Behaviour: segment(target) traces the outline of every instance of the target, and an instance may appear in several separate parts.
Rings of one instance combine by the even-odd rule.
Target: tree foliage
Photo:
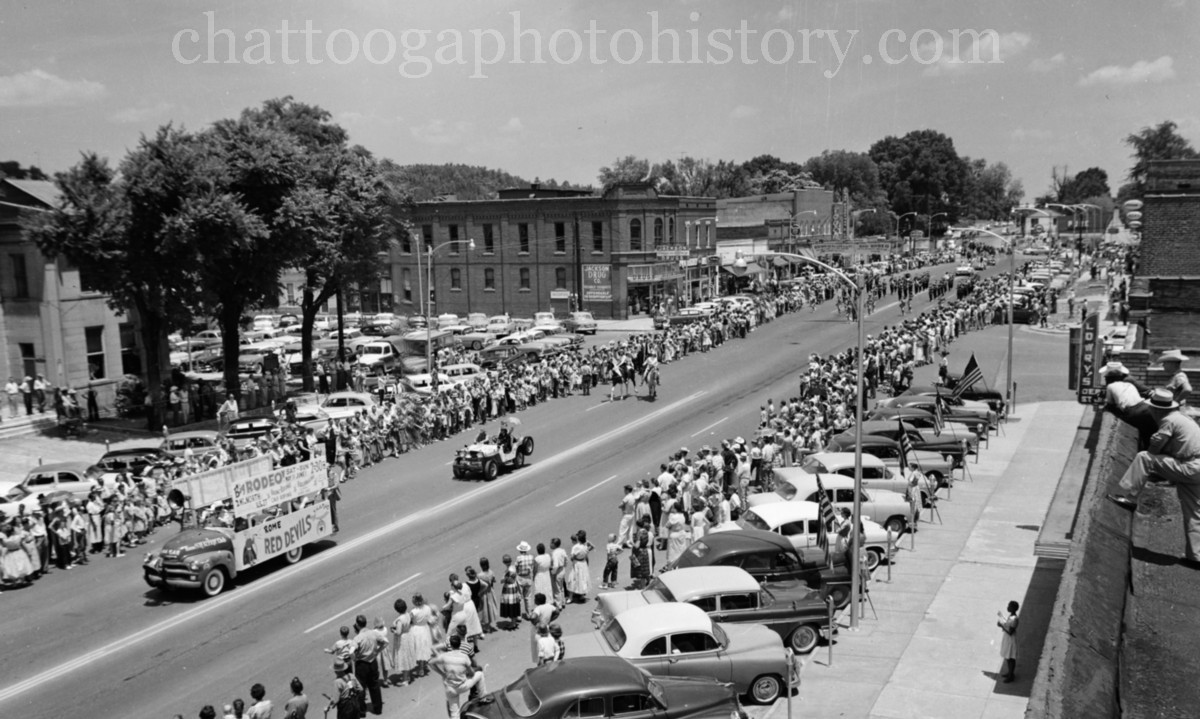
[[[193,210],[190,199],[205,192],[206,159],[193,136],[169,125],[159,129],[153,137],[143,137],[115,172],[100,157],[88,152],[78,164],[55,178],[63,200],[57,208],[26,217],[26,235],[49,257],[63,258],[88,278],[89,284],[108,296],[113,309],[135,314],[147,360],[147,387],[156,407],[162,406],[162,383],[169,366],[165,340],[170,331],[188,326],[200,302],[197,247],[178,232],[181,217]],[[152,428],[159,418],[151,415]]]
[[[0,179],[5,178],[17,180],[37,180],[44,181],[52,179],[46,173],[37,166],[33,165],[26,167],[22,167],[18,161],[0,161]]]
[[[1181,136],[1177,131],[1177,123],[1167,120],[1153,127],[1144,127],[1139,132],[1128,135],[1124,142],[1131,147],[1134,163],[1126,177],[1138,187],[1138,197],[1142,194],[1141,189],[1145,183],[1149,162],[1156,160],[1187,159],[1197,159],[1200,155],[1188,139]]]
[[[387,179],[397,196],[412,202],[433,201],[444,197],[453,196],[459,200],[475,200],[494,199],[501,188],[526,187],[531,184],[527,179],[501,170],[463,164],[421,164],[399,165],[384,161],[383,166]],[[570,186],[553,179],[538,182],[544,187],[551,188]]]

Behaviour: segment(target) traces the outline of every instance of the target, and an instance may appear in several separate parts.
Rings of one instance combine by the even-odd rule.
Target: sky
[[[1115,192],[1131,164],[1124,136],[1169,118],[1200,147],[1200,3],[1193,0],[951,0],[675,1],[343,0],[90,0],[83,2],[4,0],[0,21],[0,157],[61,172],[90,150],[117,162],[144,135],[169,122],[195,130],[271,98],[289,95],[328,110],[359,145],[400,164],[456,162],[497,168],[526,177],[594,184],[598,169],[629,153],[659,161],[686,156],[743,161],[764,153],[799,162],[827,150],[865,151],[882,137],[928,128],[950,135],[960,155],[1007,163],[1031,198],[1049,188],[1052,168],[1103,167]]]

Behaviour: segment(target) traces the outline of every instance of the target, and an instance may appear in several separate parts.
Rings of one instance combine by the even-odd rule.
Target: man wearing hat
[[[1116,416],[1139,431],[1139,450],[1145,450],[1149,445],[1150,438],[1158,428],[1158,417],[1149,407],[1144,397],[1150,392],[1130,379],[1128,370],[1121,362],[1109,362],[1102,370],[1106,386],[1106,408],[1113,412]]]
[[[1171,378],[1164,387],[1171,392],[1175,401],[1182,403],[1186,401],[1192,389],[1186,373],[1182,371],[1182,363],[1188,360],[1187,356],[1183,355],[1179,349],[1173,349],[1160,356],[1160,362]]]
[[[1138,453],[1119,482],[1122,493],[1107,494],[1108,499],[1124,509],[1132,510],[1137,508],[1137,498],[1147,481],[1164,482],[1175,485],[1182,511],[1185,527],[1187,563],[1199,565],[1200,549],[1200,424],[1178,411],[1179,404],[1164,387],[1153,391],[1148,402],[1150,409],[1159,419],[1159,428],[1151,438],[1148,450]]]

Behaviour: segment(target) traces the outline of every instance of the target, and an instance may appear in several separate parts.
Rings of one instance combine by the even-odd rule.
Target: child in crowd
[[[611,532],[608,536],[608,542],[606,546],[606,552],[607,556],[602,578],[602,587],[610,589],[616,587],[618,575],[618,557],[622,550],[622,546],[617,540],[617,535]]]

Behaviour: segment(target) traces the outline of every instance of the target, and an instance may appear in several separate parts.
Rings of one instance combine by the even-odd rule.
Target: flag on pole
[[[825,490],[819,474],[816,474],[816,482],[818,493],[819,515],[817,541],[818,547],[824,550],[827,565],[833,567],[832,549],[830,536],[836,533],[834,529],[835,519],[834,509],[830,498]]]
[[[934,411],[934,429],[936,434],[940,435],[945,422],[943,411],[943,405],[945,401],[944,396],[939,393],[935,396]]]
[[[902,421],[898,419],[898,426],[899,430],[898,439],[900,454],[900,461],[906,471],[909,463],[909,456],[913,454],[914,448]]]
[[[951,394],[952,398],[957,399],[968,389],[983,378],[981,371],[973,353],[972,354],[962,375]]]

